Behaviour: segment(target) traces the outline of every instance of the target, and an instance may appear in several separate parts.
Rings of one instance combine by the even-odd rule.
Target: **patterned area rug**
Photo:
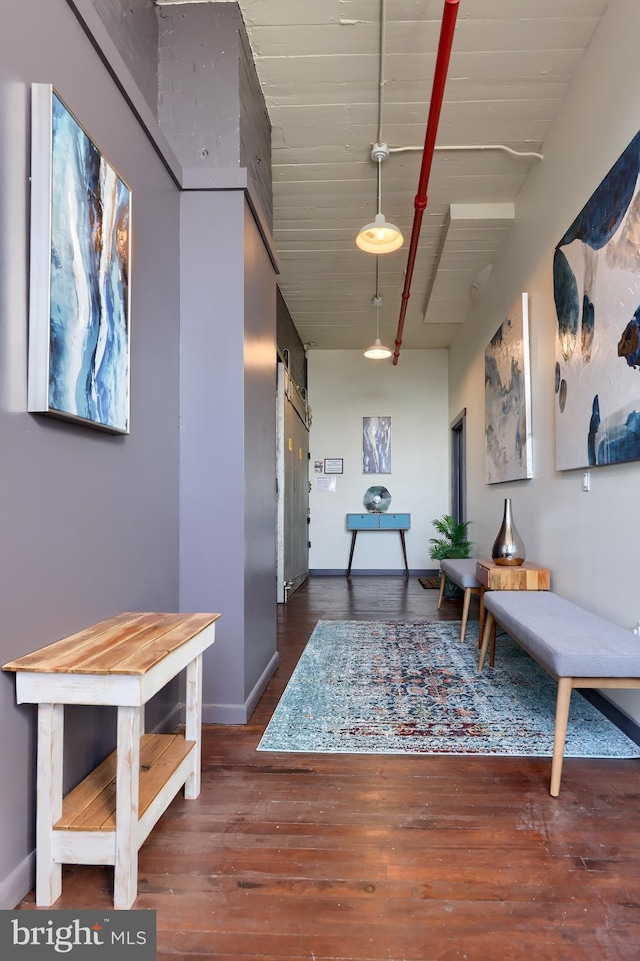
[[[405,623],[337,621],[319,620],[257,749],[267,751],[334,753],[497,755],[510,756],[552,756],[557,683],[506,635],[498,637],[495,667],[478,674],[477,623],[468,623],[465,644],[459,642],[460,622]],[[565,757],[639,757],[640,748],[576,691],[572,696]]]

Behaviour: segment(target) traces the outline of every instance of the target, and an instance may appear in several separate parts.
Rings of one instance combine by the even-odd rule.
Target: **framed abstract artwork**
[[[555,360],[556,469],[563,470],[631,461],[640,458],[640,227],[640,132],[617,160],[556,246],[553,264],[553,283],[556,317]]]
[[[524,292],[514,303],[485,351],[485,404],[486,482],[490,484],[529,478],[533,476],[532,465],[531,404],[528,314],[528,296]]]
[[[391,416],[364,416],[363,421],[363,474],[391,474]]]
[[[31,225],[28,410],[67,419],[98,429],[125,434],[129,432],[131,191],[49,83],[32,85]]]

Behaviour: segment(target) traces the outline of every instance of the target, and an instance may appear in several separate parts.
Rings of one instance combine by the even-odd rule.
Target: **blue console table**
[[[409,577],[409,571],[406,552],[405,531],[410,529],[410,513],[381,513],[369,512],[358,514],[352,513],[346,515],[346,529],[352,532],[352,538],[347,573],[348,577],[350,574],[357,535],[360,530],[373,531],[384,531],[395,530],[399,531],[402,547],[406,576]]]

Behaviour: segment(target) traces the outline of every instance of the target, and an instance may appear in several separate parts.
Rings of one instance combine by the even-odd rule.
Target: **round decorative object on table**
[[[382,513],[386,511],[390,505],[392,499],[390,493],[386,487],[382,486],[372,486],[366,490],[363,500],[363,503],[367,511],[375,513]]]
[[[512,566],[519,566],[523,564],[526,556],[525,545],[513,521],[510,497],[505,500],[503,521],[492,548],[492,559],[497,565]]]

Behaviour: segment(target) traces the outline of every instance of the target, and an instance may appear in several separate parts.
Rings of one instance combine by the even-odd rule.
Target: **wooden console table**
[[[406,577],[410,577],[406,551],[405,531],[410,529],[410,513],[389,513],[369,512],[367,513],[346,515],[346,529],[352,532],[352,537],[346,577],[350,575],[357,534],[361,530],[374,531],[387,530],[395,530],[399,531],[401,541]]]
[[[476,569],[476,578],[480,585],[479,632],[479,646],[481,646],[484,623],[484,590],[510,590],[514,591],[533,590],[550,590],[550,569],[526,561],[521,565],[499,565],[491,560],[477,560]]]
[[[62,893],[62,863],[114,865],[114,908],[130,908],[137,896],[138,850],[183,784],[186,798],[196,798],[200,792],[202,653],[214,642],[216,614],[122,613],[2,666],[4,671],[15,671],[17,702],[38,704],[36,854],[36,905],[51,906]],[[65,704],[117,706],[117,749],[63,799],[63,741]],[[186,667],[186,712],[185,735],[144,735],[144,704]]]

